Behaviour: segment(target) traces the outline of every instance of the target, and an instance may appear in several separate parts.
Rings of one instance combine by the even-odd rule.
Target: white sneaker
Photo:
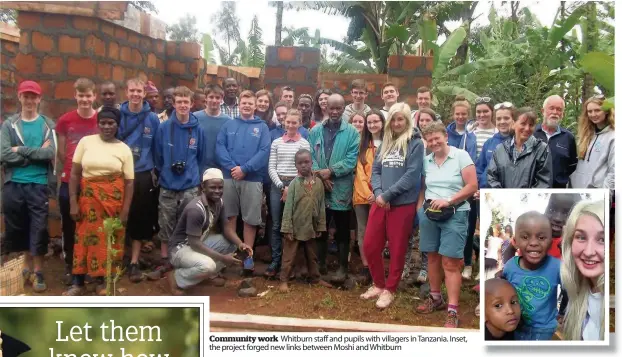
[[[380,309],[384,309],[391,305],[394,299],[394,294],[388,291],[389,290],[384,290],[380,295],[376,303],[376,307]]]
[[[373,299],[378,297],[382,294],[383,290],[383,289],[378,288],[374,285],[372,285],[366,292],[360,295],[361,300],[362,299],[367,300]]]
[[[466,280],[470,280],[472,275],[472,266],[465,266],[463,271],[462,274],[462,278]]]
[[[478,280],[479,282],[480,278],[480,274],[478,273],[475,278],[475,280]]]
[[[428,274],[426,270],[420,270],[419,274],[417,278],[417,282],[422,283],[422,284],[426,282],[428,278]]]

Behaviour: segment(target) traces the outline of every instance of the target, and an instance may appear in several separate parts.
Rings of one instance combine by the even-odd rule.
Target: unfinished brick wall
[[[0,91],[1,107],[2,114],[0,120],[3,120],[16,111],[18,101],[15,93],[16,91],[16,81],[15,77],[16,65],[16,58],[19,47],[19,42],[3,38],[0,41],[0,52],[1,60],[0,64],[1,70],[1,76],[0,87],[3,89]]]
[[[432,57],[414,56],[400,56],[394,55],[389,57],[388,70],[388,80],[398,86],[400,94],[400,100],[405,102],[414,108],[416,105],[416,92],[418,88],[423,86],[432,87],[432,74],[434,61]]]
[[[288,85],[294,88],[297,97],[301,94],[305,93],[314,96],[318,86],[318,74],[320,58],[320,50],[316,48],[306,47],[283,47],[267,46],[264,73],[264,87],[273,92],[275,98],[279,98],[281,87]]]

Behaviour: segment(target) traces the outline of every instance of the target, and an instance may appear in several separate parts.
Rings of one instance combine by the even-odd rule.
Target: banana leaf
[[[466,30],[462,27],[461,27],[453,31],[440,48],[437,56],[435,53],[435,63],[434,68],[433,77],[442,76],[445,72],[450,61],[456,54],[458,48],[459,48],[466,37]]]
[[[596,82],[601,85],[610,93],[614,93],[615,87],[614,57],[601,52],[591,52],[584,55],[580,62],[581,67],[587,72],[591,74]]]
[[[503,58],[485,59],[472,62],[456,67],[445,73],[445,75],[465,75],[473,72],[479,70],[483,70],[495,68],[513,64],[516,60],[511,57],[501,57]]]

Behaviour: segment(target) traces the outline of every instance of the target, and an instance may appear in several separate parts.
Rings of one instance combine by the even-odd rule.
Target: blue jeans
[[[284,202],[281,201],[282,194],[280,189],[273,184],[272,185],[270,191],[270,211],[272,219],[272,233],[270,238],[271,250],[271,257],[272,259],[271,266],[278,269],[280,267],[282,258],[282,239],[281,228],[282,214],[284,207]],[[283,181],[285,187],[289,186],[291,181]]]
[[[544,328],[535,328],[526,326],[518,327],[515,333],[515,340],[532,341],[547,341],[551,340],[557,328],[542,329]]]

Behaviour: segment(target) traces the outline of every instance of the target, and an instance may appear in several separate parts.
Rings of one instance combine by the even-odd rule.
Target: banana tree
[[[615,66],[615,62],[614,57],[602,52],[592,52],[585,55],[581,61],[581,66],[583,70],[591,75],[597,83],[606,89],[608,93],[614,94],[615,86],[615,74],[614,70]],[[607,98],[604,104],[604,109],[614,108],[614,96],[611,97]]]

